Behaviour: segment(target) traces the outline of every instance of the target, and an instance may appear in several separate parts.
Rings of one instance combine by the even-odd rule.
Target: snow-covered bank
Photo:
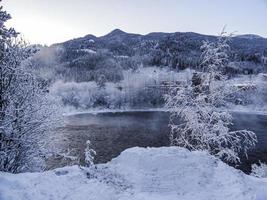
[[[167,112],[169,111],[165,108],[163,107],[161,108],[148,108],[132,109],[128,108],[122,109],[89,109],[81,111],[79,110],[69,110],[66,112],[65,112],[64,116],[69,116],[81,114],[92,114],[109,113],[122,113],[127,112],[125,113],[136,112]]]
[[[243,113],[248,114],[263,115],[267,115],[267,106],[256,106],[250,105],[252,106],[247,106],[235,105],[237,106],[233,106],[230,111],[234,113]]]
[[[134,112],[167,112],[169,111],[165,108],[163,107],[161,108],[157,108],[131,109],[127,108],[123,109],[93,109],[81,110],[69,109],[65,110],[64,116],[69,116],[81,114],[91,114],[110,113],[122,113],[127,112],[125,113]],[[247,106],[235,105],[237,106],[233,106],[227,110],[231,111],[229,112],[238,113],[252,114],[259,115],[267,115],[267,106],[263,106],[259,107],[255,106]]]
[[[6,173],[0,173],[0,200],[59,200],[63,199],[72,200],[152,200],[191,200],[195,199],[202,200],[248,200],[255,199],[259,200],[267,198],[267,180],[250,177],[235,169],[230,167],[211,156],[203,152],[190,152],[184,149],[176,147],[164,147],[160,148],[134,148],[126,150],[118,157],[106,164],[97,165],[97,169],[91,170],[89,174],[87,169],[81,169],[76,166],[58,169],[41,173],[10,174]]]

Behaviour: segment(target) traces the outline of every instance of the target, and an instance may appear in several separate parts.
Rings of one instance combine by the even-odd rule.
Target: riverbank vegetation
[[[47,92],[47,88],[44,82],[32,73],[23,65],[25,60],[33,54],[32,49],[27,47],[23,41],[18,37],[18,33],[12,28],[8,29],[5,25],[6,21],[12,17],[0,7],[0,93],[0,171],[5,171],[14,173],[36,169],[42,169],[43,165],[41,157],[44,156],[44,150],[41,138],[52,129],[50,129],[56,121],[56,117],[59,113],[57,109],[57,103],[51,95]]]
[[[222,109],[227,107],[227,101],[232,95],[237,93],[238,88],[227,84],[226,80],[228,79],[227,72],[225,69],[229,61],[229,56],[230,46],[228,45],[230,38],[223,29],[221,34],[216,42],[204,42],[201,48],[203,50],[202,59],[202,72],[196,72],[189,81],[179,84],[172,84],[170,93],[166,97],[166,107],[171,111],[170,124],[171,129],[170,140],[172,145],[184,147],[190,150],[205,150],[225,161],[231,163],[236,163],[240,162],[239,154],[244,153],[247,157],[247,152],[254,147],[257,141],[256,135],[253,131],[243,130],[230,131],[230,126],[232,123],[232,116],[227,109]]]

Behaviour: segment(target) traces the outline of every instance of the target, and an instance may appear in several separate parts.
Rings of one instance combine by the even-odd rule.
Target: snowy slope
[[[97,165],[97,169],[81,169],[76,166],[59,169],[42,173],[28,173],[15,175],[6,173],[0,173],[0,200],[59,200],[63,199],[70,200],[178,200],[247,200],[256,199],[260,200],[267,199],[267,180],[254,178],[246,175],[241,172],[230,167],[211,156],[203,152],[190,152],[184,149],[173,147],[164,147],[160,148],[134,148],[126,150],[118,157],[106,164]]]

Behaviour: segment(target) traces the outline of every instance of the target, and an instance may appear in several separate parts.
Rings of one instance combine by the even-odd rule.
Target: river
[[[168,125],[169,117],[169,113],[160,111],[140,111],[136,112],[111,112],[94,114],[86,113],[73,115],[66,117],[66,125],[58,129],[57,136],[61,138],[60,147],[62,151],[71,150],[71,155],[80,157],[79,162],[83,165],[85,144],[87,140],[91,141],[92,147],[96,152],[95,163],[104,163],[119,155],[124,150],[128,148],[137,146],[142,147],[154,147],[169,146],[169,141],[168,137],[170,131]],[[256,148],[249,152],[248,158],[242,158],[242,163],[236,167],[248,173],[250,169],[251,164],[260,160],[267,163],[267,116],[254,114],[242,113],[234,113],[234,125],[230,128],[233,130],[246,129],[254,131],[257,135],[258,141]],[[56,159],[53,159],[48,162],[49,169],[63,166],[69,164],[66,159],[64,163],[60,158]]]

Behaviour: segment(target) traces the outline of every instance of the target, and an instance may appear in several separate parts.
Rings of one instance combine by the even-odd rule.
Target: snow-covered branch
[[[231,131],[229,127],[232,125],[232,116],[227,110],[222,108],[226,107],[228,97],[237,91],[236,89],[226,84],[227,77],[225,69],[228,62],[228,53],[230,49],[228,42],[230,38],[224,30],[216,42],[212,42],[206,41],[201,48],[203,52],[201,67],[202,71],[194,73],[190,83],[186,82],[172,85],[169,93],[166,97],[166,106],[171,112],[170,122],[171,132],[170,136],[171,144],[187,148],[190,150],[205,150],[225,161],[234,163],[239,162],[239,156],[241,152],[247,155],[248,150],[254,147],[257,140],[255,133],[246,130],[236,131]]]

